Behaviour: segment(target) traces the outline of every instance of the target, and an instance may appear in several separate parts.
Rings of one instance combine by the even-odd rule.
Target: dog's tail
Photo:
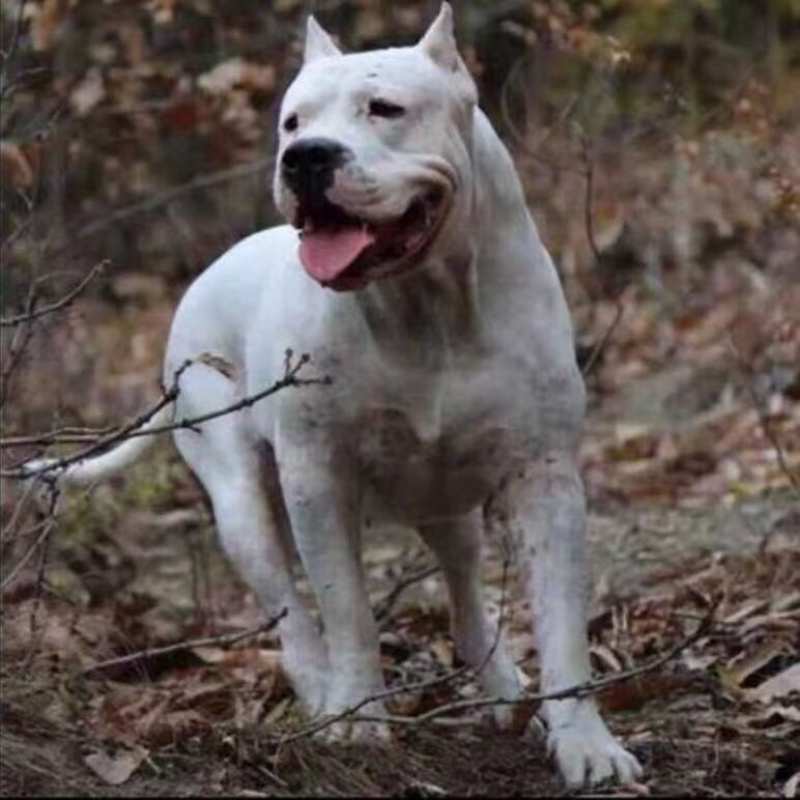
[[[145,423],[134,431],[137,435],[128,439],[110,451],[98,456],[89,458],[64,466],[59,466],[61,460],[56,458],[31,461],[25,464],[25,470],[31,477],[40,476],[47,480],[54,481],[61,487],[76,487],[87,486],[112,476],[132,464],[154,445],[158,437],[158,432],[148,436],[148,432],[170,424],[174,413],[174,401],[164,406]]]

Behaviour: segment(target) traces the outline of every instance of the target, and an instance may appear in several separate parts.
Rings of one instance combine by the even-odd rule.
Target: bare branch
[[[314,734],[345,718],[353,716],[366,705],[403,694],[418,692],[426,689],[451,683],[470,672],[468,666],[463,666],[444,675],[422,681],[399,686],[376,693],[365,698],[339,713],[325,716],[315,723],[299,731],[281,737],[280,744],[282,746]]]
[[[192,418],[178,420],[174,423],[145,431],[135,431],[128,438],[144,435],[154,435],[179,429],[194,428],[205,422],[248,408],[283,389],[291,386],[330,385],[331,381],[328,377],[303,379],[297,377],[298,372],[311,361],[308,354],[303,354],[296,365],[282,378],[278,380],[270,387],[255,394],[246,397],[222,409]]]
[[[752,377],[751,371],[746,361],[736,346],[731,334],[728,335],[728,346],[744,379],[751,402],[758,416],[760,426],[765,437],[770,443],[775,453],[781,471],[787,478],[795,494],[800,496],[800,481],[797,474],[790,468],[782,445],[774,430],[767,412],[758,396]]]
[[[410,726],[425,724],[457,711],[497,706],[540,705],[543,701],[573,699],[593,695],[609,687],[657,670],[675,658],[705,634],[711,628],[719,600],[709,610],[694,632],[683,639],[665,654],[641,666],[601,678],[584,682],[555,692],[532,694],[518,699],[490,698],[465,699],[442,705],[415,717],[356,715],[359,710],[370,703],[401,694],[415,692],[454,681],[469,672],[467,668],[462,668],[436,678],[393,688],[370,696],[340,713],[326,717],[313,725],[280,739],[280,744],[284,745],[315,733],[342,719],[350,717],[355,721],[377,721]]]
[[[401,575],[397,582],[382,600],[378,604],[375,611],[375,618],[379,625],[384,624],[389,618],[392,609],[401,594],[409,587],[424,580],[442,570],[438,565],[431,565],[419,571],[407,576]]]
[[[665,654],[643,665],[554,692],[535,694],[515,700],[509,700],[501,698],[485,698],[467,699],[440,706],[416,717],[406,718],[394,718],[392,722],[404,721],[400,724],[423,724],[450,713],[470,708],[478,708],[502,705],[539,705],[544,701],[572,699],[593,695],[609,687],[657,670],[674,659],[682,652],[705,634],[711,627],[719,601],[710,608],[708,613],[698,626],[695,631],[683,639]]]
[[[33,334],[33,326],[27,325],[23,326],[15,326],[5,359],[5,363],[0,380],[0,406],[4,412],[9,397],[11,380],[25,352]],[[26,315],[33,314],[37,297],[36,283],[34,280],[29,287],[26,302]]]
[[[98,438],[112,432],[114,428],[94,428],[64,427],[47,432],[22,436],[8,437],[0,440],[0,449],[37,446],[47,446],[55,444],[78,444],[95,442]]]
[[[231,181],[269,169],[274,164],[274,157],[269,157],[198,177],[192,181],[173,187],[133,204],[120,208],[103,218],[87,223],[75,232],[74,239],[80,239],[94,235],[133,216],[155,210],[174,201],[184,195]]]
[[[20,479],[24,479],[42,476],[55,475],[62,470],[122,441],[141,436],[152,436],[180,429],[190,429],[198,431],[201,424],[252,406],[287,387],[317,384],[328,385],[331,380],[325,377],[304,379],[297,376],[300,370],[310,362],[310,357],[304,353],[283,377],[261,392],[245,397],[230,405],[212,412],[192,418],[184,418],[167,425],[143,429],[144,425],[164,408],[174,402],[179,392],[179,381],[181,374],[195,362],[186,361],[177,371],[172,385],[153,406],[120,429],[99,439],[91,445],[71,455],[56,459],[33,469],[22,466],[0,471],[0,476]]]
[[[0,327],[11,327],[29,323],[37,319],[60,311],[68,307],[88,286],[94,280],[101,274],[109,262],[105,260],[94,266],[74,288],[57,301],[40,309],[33,308],[31,303],[28,310],[16,316],[0,319]]]
[[[40,547],[44,547],[57,523],[55,512],[58,496],[58,491],[53,491],[50,495],[48,509],[43,519],[32,532],[36,532],[36,528],[41,528],[41,532],[33,544],[3,580],[0,586],[0,591],[3,591],[12,584],[33,555]],[[37,582],[41,583],[41,575]]]
[[[585,187],[584,217],[587,240],[595,260],[595,267],[603,264],[603,256],[596,242],[594,227],[594,161],[589,142],[586,137],[582,135],[582,155],[584,163]],[[624,305],[615,297],[615,316],[603,335],[593,349],[583,369],[584,378],[591,374],[607,344],[622,319],[624,312]]]
[[[166,656],[188,651],[196,648],[213,646],[222,647],[229,647],[241,641],[273,630],[288,614],[288,608],[284,607],[281,611],[266,622],[254,628],[236,633],[215,636],[181,642],[158,648],[146,649],[120,657],[109,659],[87,667],[81,673],[86,677],[93,677],[102,672],[144,661],[148,661]]]
[[[596,265],[601,265],[604,259],[596,240],[594,226],[594,187],[595,171],[594,158],[588,137],[580,128],[581,155],[583,163],[583,169],[557,164],[549,160],[545,160],[539,151],[556,130],[569,119],[581,98],[580,94],[574,94],[565,104],[560,113],[557,121],[546,130],[534,145],[529,144],[525,132],[518,127],[513,118],[510,106],[510,86],[523,66],[528,63],[530,57],[527,52],[517,60],[510,70],[501,88],[500,99],[503,119],[519,150],[526,155],[545,164],[549,168],[555,171],[575,171],[581,173],[585,181],[584,220],[586,237]],[[585,378],[595,369],[599,358],[622,319],[625,307],[615,298],[616,312],[608,328],[593,349],[582,371]],[[584,286],[584,290],[591,299],[591,293]],[[579,275],[578,282],[583,283]],[[525,31],[521,29],[518,34]]]
[[[18,48],[24,21],[24,13],[27,0],[19,0],[12,33],[11,41],[7,51],[0,53],[0,58],[2,58],[2,71],[0,71],[0,98],[5,98],[6,94],[12,91],[15,87],[15,83],[9,82],[7,72],[16,55]]]
[[[284,745],[301,738],[315,734],[340,720],[354,715],[366,705],[402,694],[417,692],[430,688],[451,683],[466,675],[478,676],[482,673],[500,643],[504,619],[505,599],[508,569],[510,564],[508,555],[503,565],[500,608],[494,642],[477,668],[472,670],[467,665],[441,676],[419,682],[391,688],[367,697],[340,713],[326,716],[312,725],[298,732],[282,738],[279,744]],[[395,721],[393,717],[370,717],[363,717],[362,721]]]
[[[178,383],[180,376],[193,362],[187,361],[176,371],[173,384],[154,405],[117,431],[101,438],[92,445],[74,454],[57,459],[33,469],[29,469],[23,466],[7,470],[0,471],[1,477],[20,478],[32,478],[40,475],[44,476],[53,475],[73,464],[79,462],[100,451],[135,435],[139,430],[143,426],[162,409],[174,402],[179,392]]]

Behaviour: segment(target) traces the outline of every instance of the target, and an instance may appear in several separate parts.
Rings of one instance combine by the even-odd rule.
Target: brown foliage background
[[[613,723],[650,769],[645,793],[796,793],[798,708],[800,387],[800,6],[796,0],[589,0],[465,0],[454,3],[461,49],[480,87],[484,107],[514,155],[532,211],[560,271],[575,319],[579,359],[586,365],[599,343],[605,342],[587,378],[592,406],[582,458],[593,511],[590,532],[597,580],[592,625],[593,664],[600,675],[615,674],[667,650],[713,607],[716,625],[669,669],[602,695]],[[39,453],[61,454],[136,415],[158,396],[159,363],[173,310],[188,282],[229,246],[252,231],[278,222],[270,197],[274,125],[281,94],[300,65],[299,32],[309,7],[347,50],[414,43],[438,9],[438,2],[251,0],[3,0],[0,166],[2,170],[2,462],[6,470]],[[257,627],[262,617],[216,551],[199,493],[179,461],[167,454],[125,480],[64,501],[57,517],[42,516],[14,481],[4,481],[2,501],[3,792],[103,793],[119,782],[135,793],[256,791],[281,794],[460,791],[515,794],[535,786],[559,790],[534,749],[487,734],[408,732],[406,755],[377,754],[366,769],[362,755],[303,742],[283,751],[270,736],[299,726],[272,636],[263,632],[234,647],[189,647],[168,658],[140,659],[133,670],[93,677],[92,665],[137,651]],[[402,538],[369,543],[365,556],[373,597],[385,612],[384,657],[390,682],[423,678],[453,667],[442,586],[416,542]],[[520,596],[504,597],[499,554],[490,549],[486,571],[488,598],[507,609],[509,637],[523,670],[536,679],[527,608]],[[475,692],[458,684],[409,699],[398,711],[412,716]],[[422,575],[390,612],[395,589],[411,575]],[[68,432],[72,443],[35,443],[54,429]]]

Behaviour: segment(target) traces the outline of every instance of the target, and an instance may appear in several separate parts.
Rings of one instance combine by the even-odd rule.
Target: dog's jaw
[[[294,223],[301,230],[300,259],[310,276],[324,286],[337,291],[350,291],[362,288],[373,281],[406,272],[423,262],[425,255],[434,244],[447,217],[450,204],[447,196],[437,188],[418,195],[400,216],[382,220],[370,221],[349,215],[331,204],[332,214],[314,217],[307,214],[300,205]]]

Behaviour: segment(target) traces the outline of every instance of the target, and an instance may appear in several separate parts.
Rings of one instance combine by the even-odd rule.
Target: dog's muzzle
[[[413,265],[433,239],[446,213],[445,190],[440,184],[421,188],[418,195],[410,201],[403,213],[381,220],[363,218],[356,212],[331,202],[327,195],[335,181],[335,174],[355,158],[351,150],[331,138],[311,137],[296,141],[285,150],[280,163],[281,182],[295,197],[292,222],[301,232],[299,255],[304,268],[315,281],[336,290],[349,290],[362,287],[375,277],[396,273]]]
[[[285,184],[297,197],[299,202],[312,207],[325,201],[325,191],[332,186],[335,170],[341,168],[351,157],[349,150],[334,140],[321,137],[314,137],[300,140],[289,146],[282,157],[281,166],[282,177]]]

